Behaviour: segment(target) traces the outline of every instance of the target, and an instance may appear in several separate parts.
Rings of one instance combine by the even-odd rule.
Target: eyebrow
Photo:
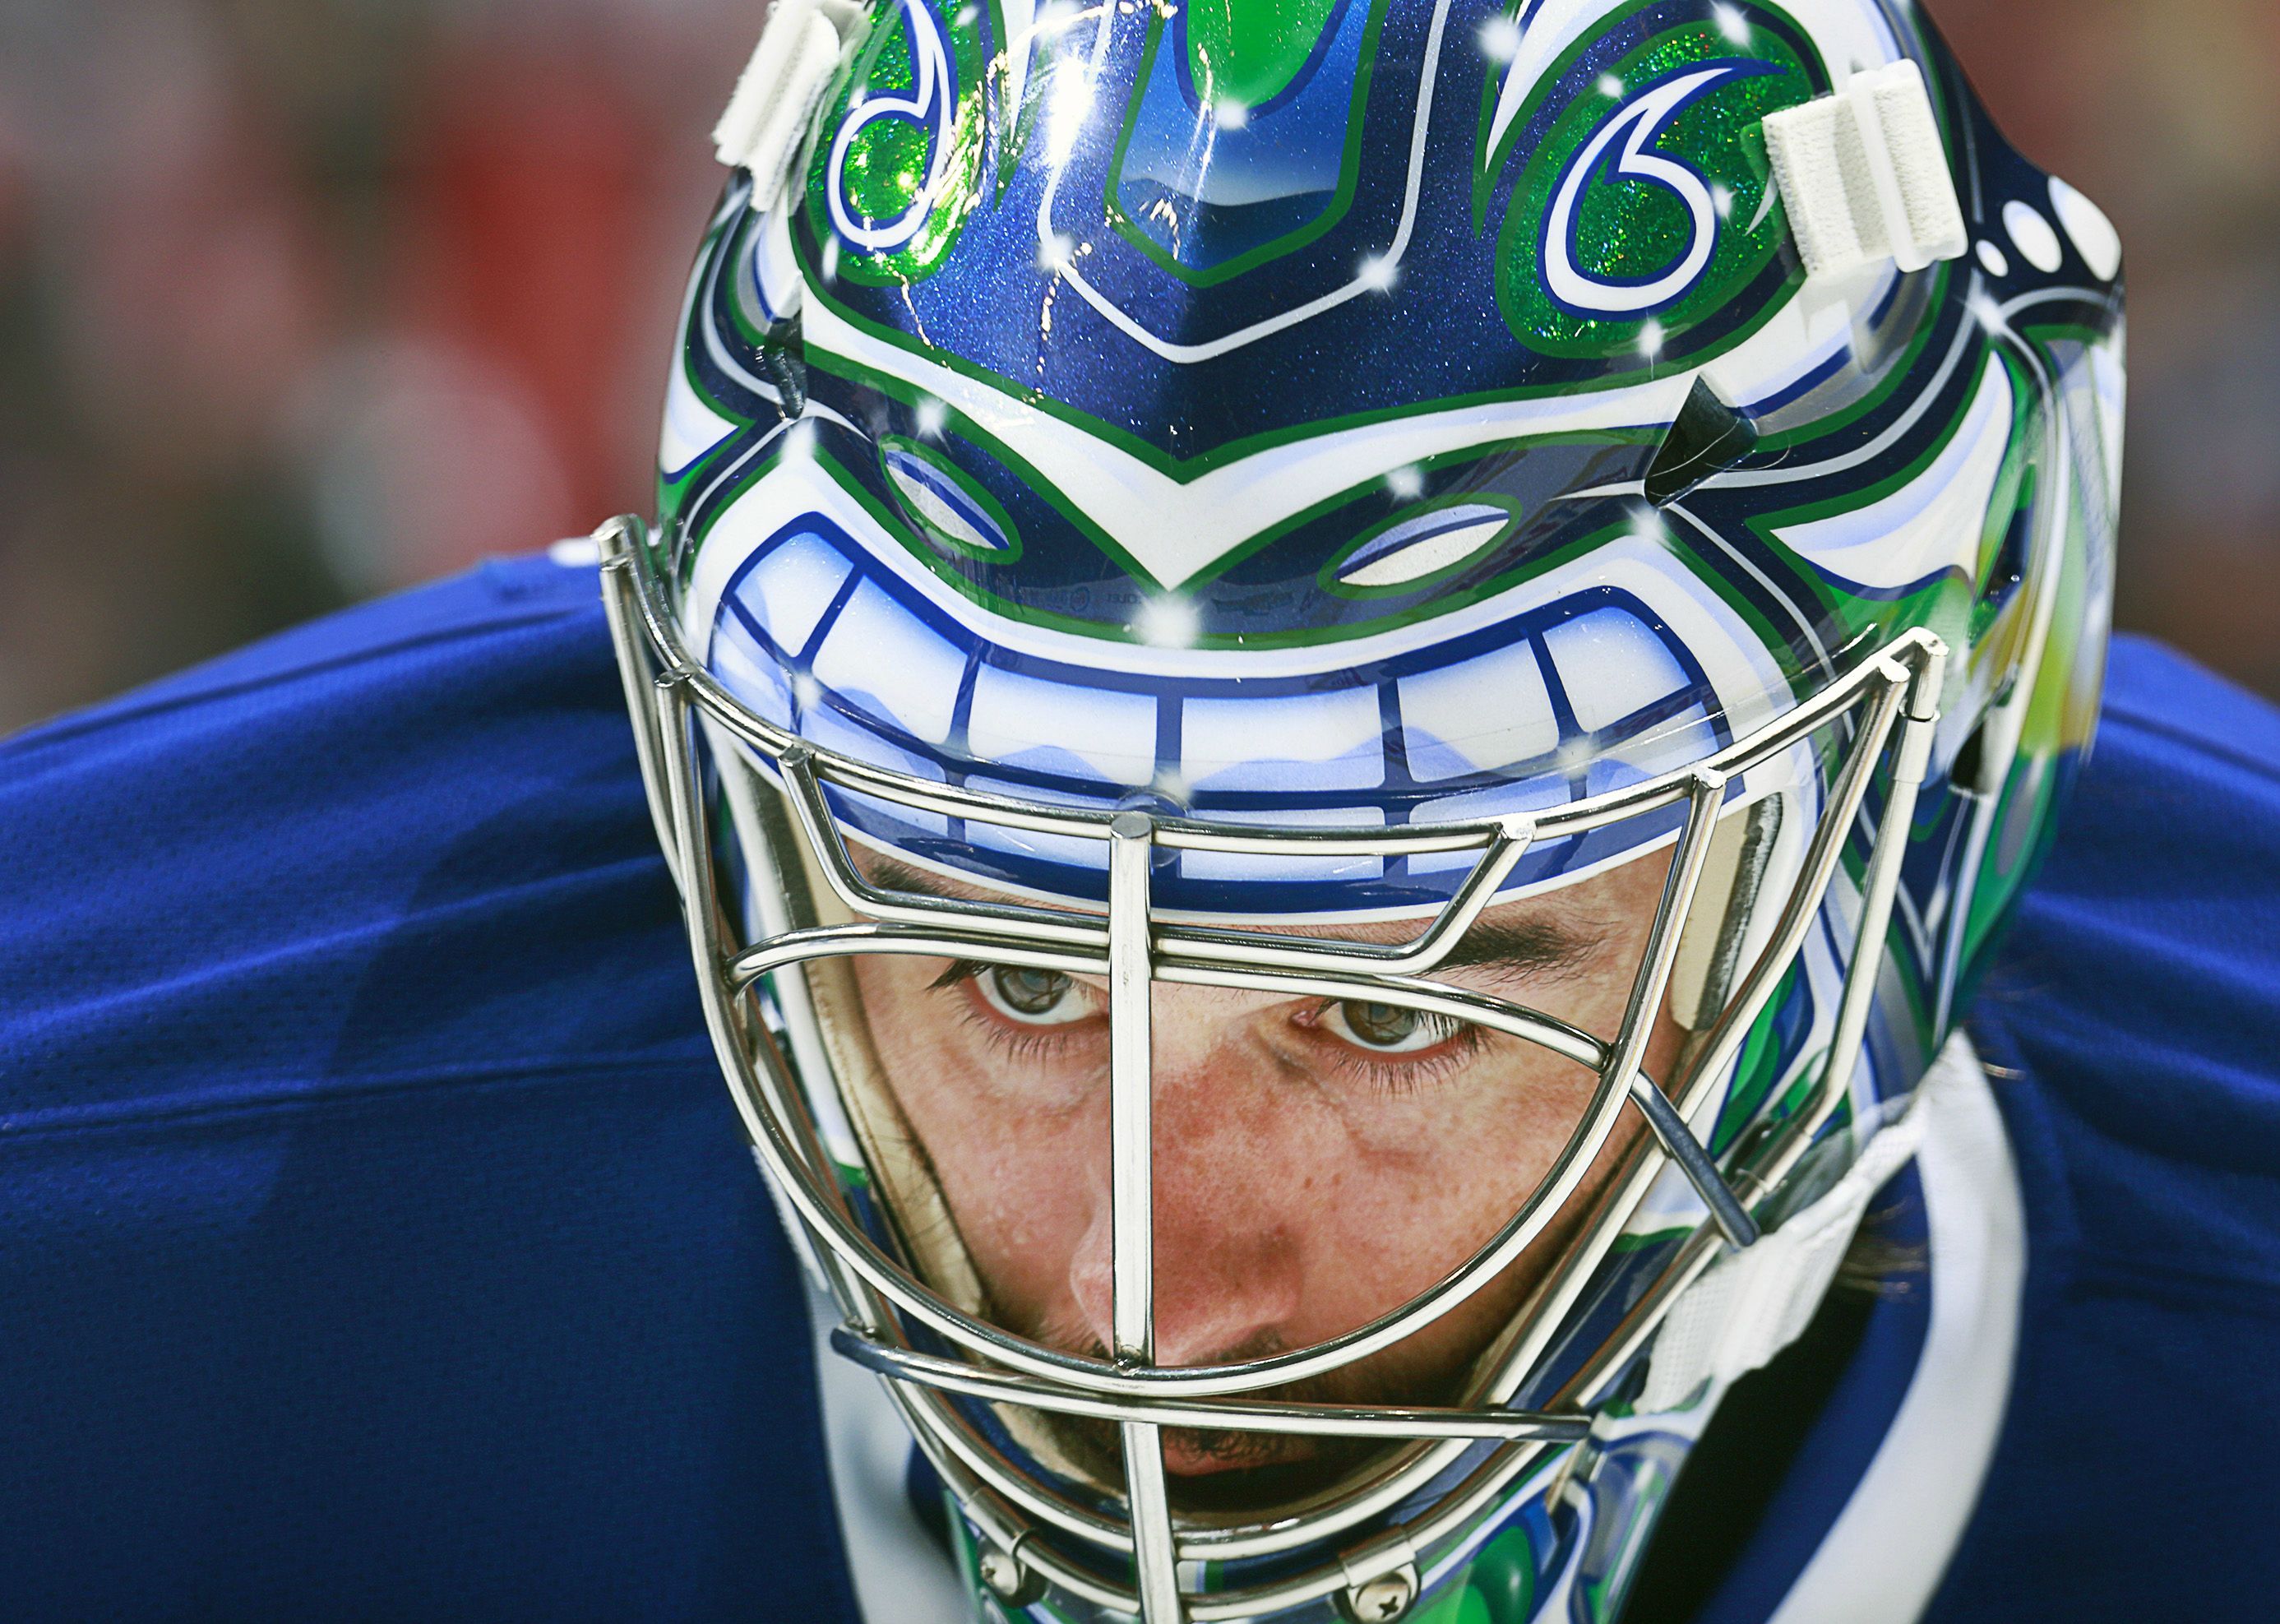
[[[1596,931],[1556,920],[1484,919],[1476,921],[1430,974],[1472,967],[1491,972],[1498,980],[1529,980],[1560,976],[1578,970],[1599,951],[1605,938]],[[982,901],[976,890],[941,881],[890,858],[874,858],[873,883],[882,890],[906,892],[951,902]],[[1393,946],[1409,936],[1384,942],[1367,936],[1315,936],[1286,932],[1293,942],[1336,945]]]
[[[1571,973],[1582,967],[1598,951],[1604,938],[1577,927],[1549,920],[1484,920],[1477,921],[1437,967],[1437,972],[1466,967],[1478,967],[1521,978],[1542,978]]]

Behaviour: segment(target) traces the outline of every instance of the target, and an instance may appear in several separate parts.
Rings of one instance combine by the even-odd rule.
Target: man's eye
[[[1031,968],[993,966],[982,969],[974,979],[987,1004],[1010,1020],[1028,1025],[1059,1025],[1083,1020],[1091,1012],[1090,1004],[1070,977],[1061,973]]]
[[[1463,1024],[1443,1015],[1383,1003],[1347,999],[1330,1005],[1320,1019],[1322,1028],[1334,1035],[1362,1048],[1385,1053],[1404,1053],[1425,1051],[1443,1043],[1463,1029]]]

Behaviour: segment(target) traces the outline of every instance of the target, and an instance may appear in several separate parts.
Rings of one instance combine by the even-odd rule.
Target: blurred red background
[[[0,11],[0,730],[89,701],[327,608],[575,532],[650,501],[650,457],[679,288],[718,179],[705,135],[759,30],[762,0],[9,0]],[[1935,0],[1931,8],[2014,139],[2111,212],[2129,248],[2132,395],[2119,617],[2270,693],[2280,687],[2280,4],[2259,0]]]

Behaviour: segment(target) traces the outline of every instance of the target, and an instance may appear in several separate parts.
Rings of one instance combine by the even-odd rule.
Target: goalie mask
[[[788,1221],[843,1318],[834,1347],[877,1374],[944,1489],[978,1614],[995,1619],[1514,1620],[1613,1613],[1670,1482],[1728,1386],[1806,1323],[1868,1197],[1908,1154],[1911,1104],[2041,845],[2095,713],[2120,469],[2120,248],[2101,214],[2005,144],[1917,12],[1873,0],[1034,4],[781,0],[720,133],[733,176],[691,280],[668,400],[659,520],[606,527],[605,586],[661,840],[683,894],[712,1039]]]

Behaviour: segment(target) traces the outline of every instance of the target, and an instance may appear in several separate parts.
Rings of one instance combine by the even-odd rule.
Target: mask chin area
[[[987,1290],[929,1160],[896,1098],[864,1008],[851,959],[822,958],[776,973],[775,995],[782,1028],[778,1037],[805,1099],[828,1139],[839,1135],[841,1159],[857,1152],[878,1197],[877,1212],[919,1278],[957,1308],[980,1318],[993,1318]],[[830,885],[780,783],[716,729],[708,729],[721,794],[733,829],[748,932],[768,934],[853,923],[858,918]],[[967,1403],[999,1447],[1053,1486],[1105,1497],[1121,1491],[1122,1470],[1118,1459],[1024,1405]],[[797,1243],[802,1227],[789,1222]]]

